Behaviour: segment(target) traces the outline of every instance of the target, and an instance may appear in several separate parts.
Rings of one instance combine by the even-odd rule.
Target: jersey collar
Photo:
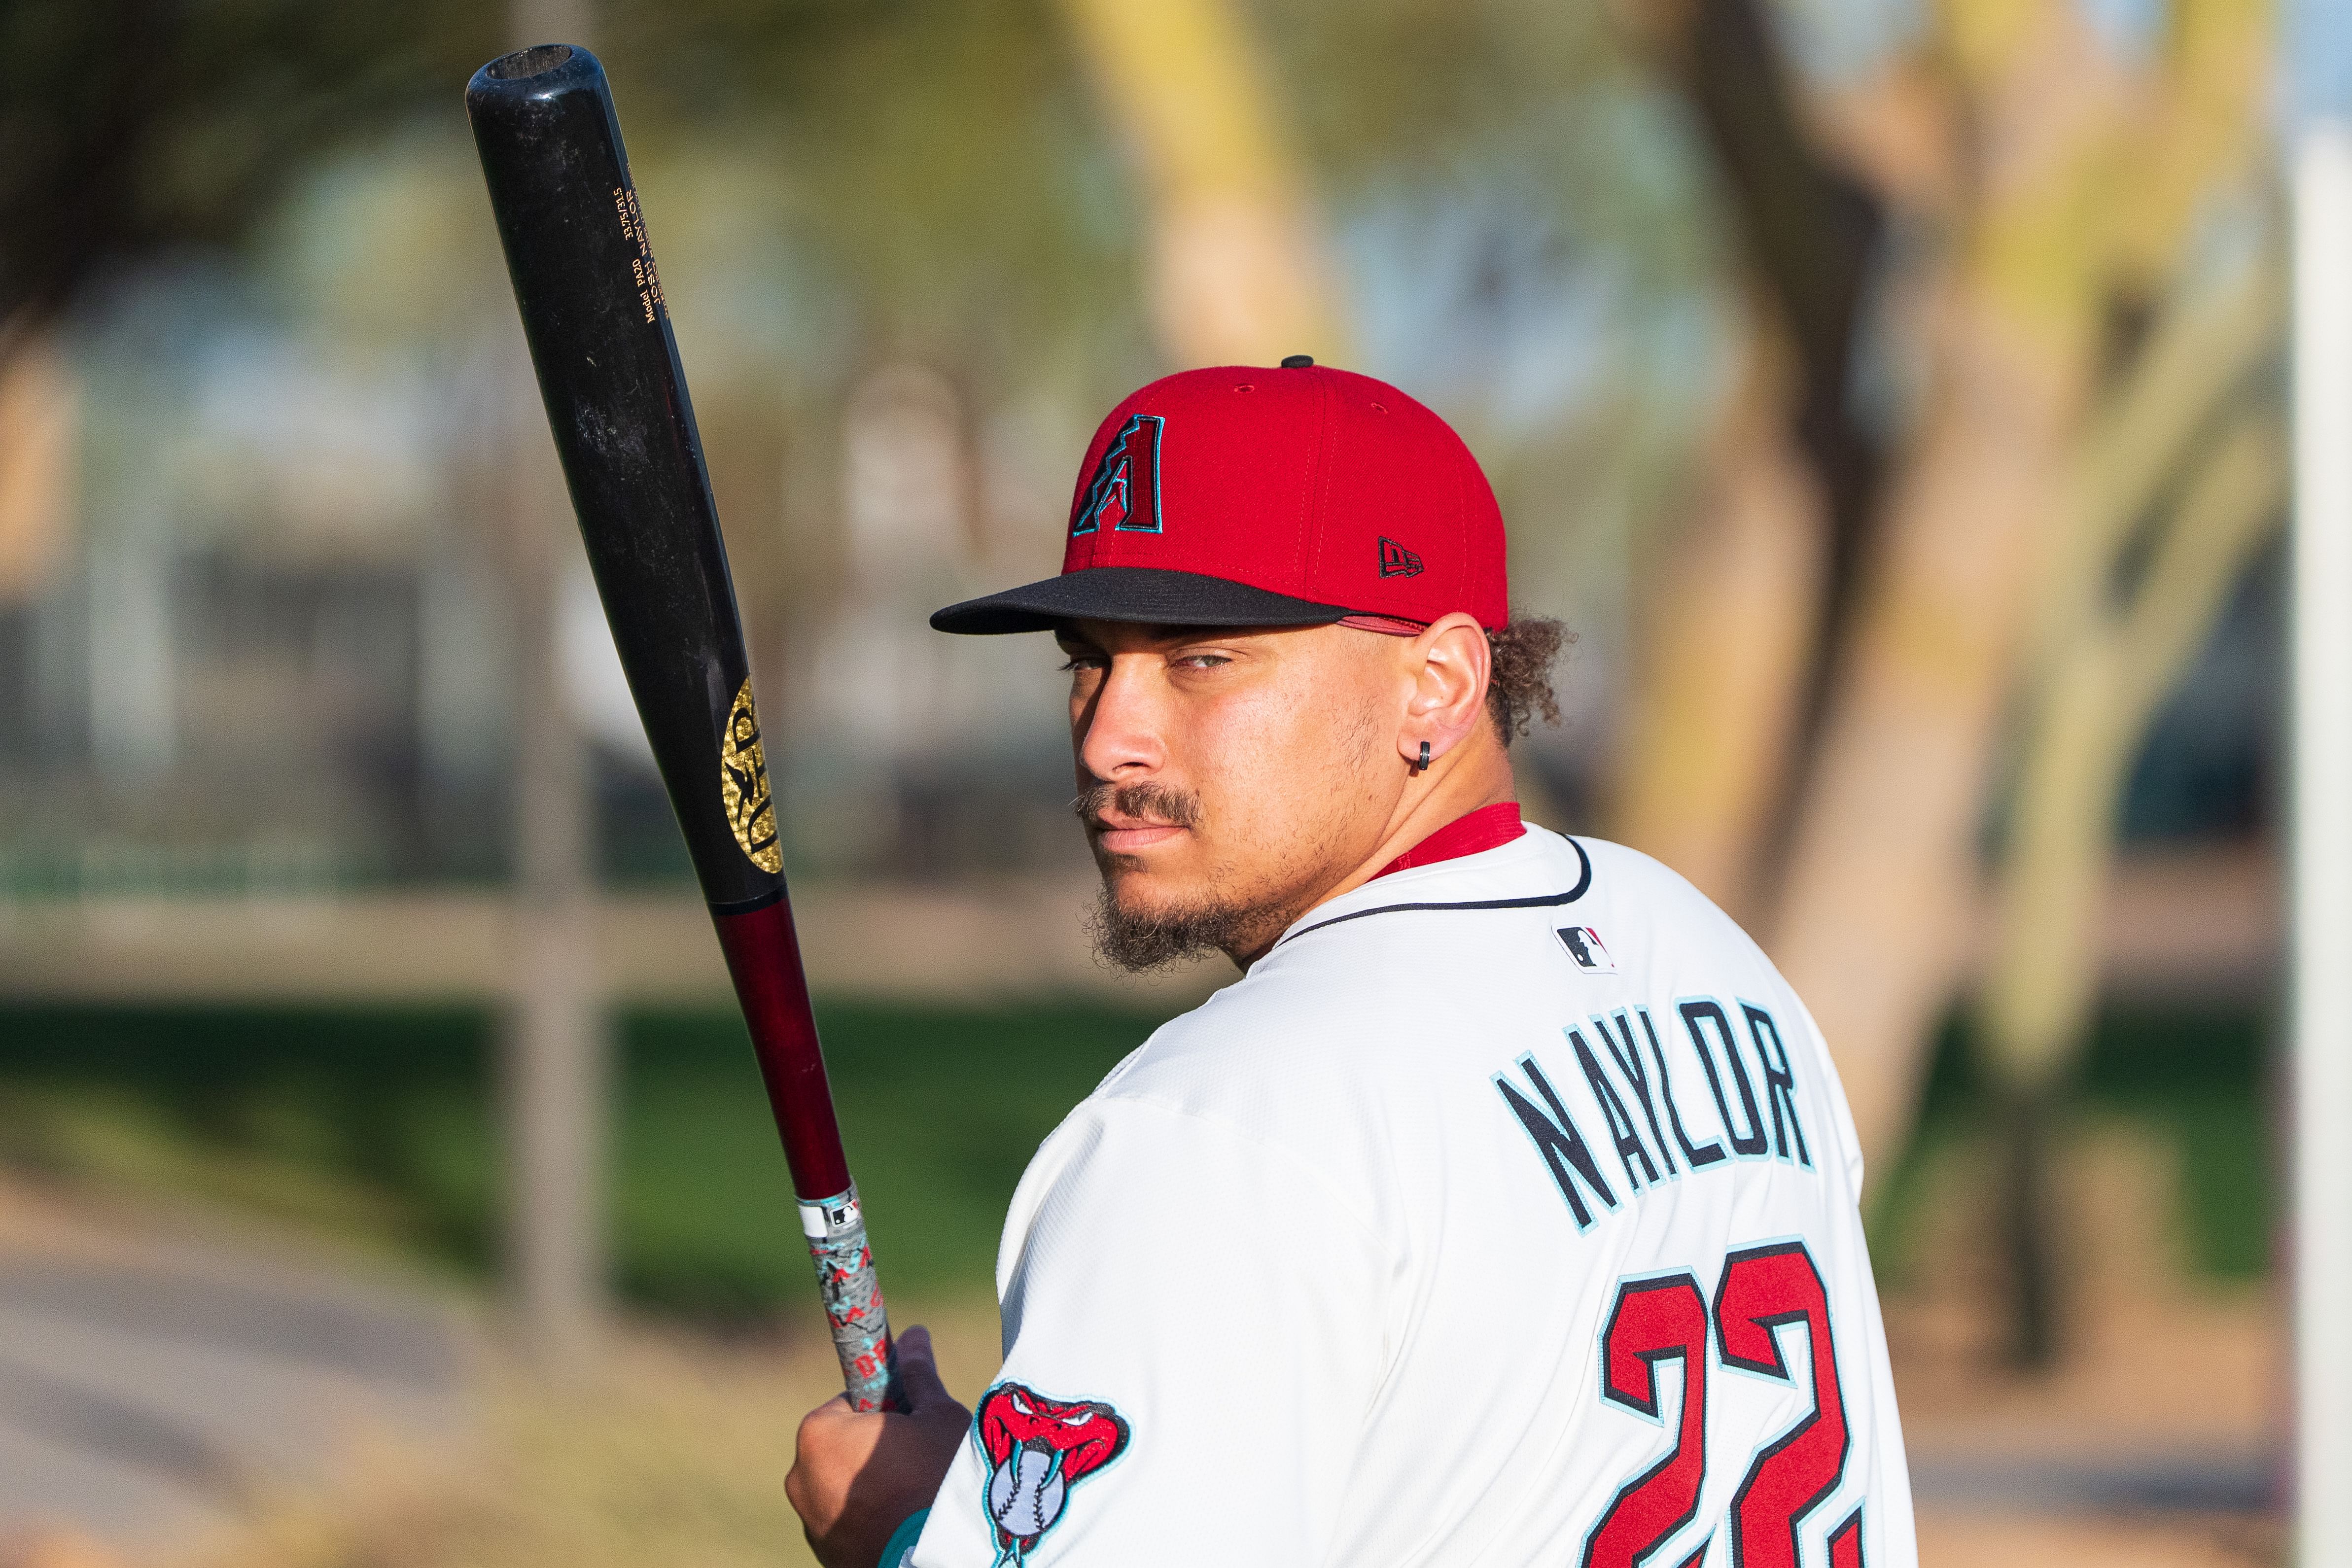
[[[1396,873],[1495,849],[1519,839],[1526,831],[1517,801],[1502,801],[1475,810],[1435,831],[1379,870],[1368,882]]]
[[[1272,959],[1298,936],[1325,925],[1357,920],[1369,914],[1404,909],[1529,907],[1576,902],[1590,890],[1591,864],[1580,844],[1521,822],[1515,836],[1485,847],[1457,847],[1454,852],[1406,868],[1412,873],[1396,880],[1384,872],[1305,914],[1287,929],[1266,956]],[[1579,862],[1574,870],[1553,864],[1549,848],[1563,845]]]

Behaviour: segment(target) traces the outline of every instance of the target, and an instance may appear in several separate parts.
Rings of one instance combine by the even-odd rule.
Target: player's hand
[[[898,1385],[909,1407],[907,1413],[858,1414],[850,1409],[845,1396],[834,1398],[809,1414],[799,1427],[795,1461],[784,1482],[788,1498],[802,1520],[809,1543],[824,1568],[874,1568],[895,1529],[909,1516],[931,1504],[971,1426],[971,1413],[950,1396],[938,1375],[928,1329],[913,1325],[896,1339]]]

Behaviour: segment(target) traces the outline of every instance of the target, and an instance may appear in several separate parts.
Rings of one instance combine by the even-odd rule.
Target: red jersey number
[[[1603,1339],[1603,1396],[1653,1419],[1660,1419],[1657,1364],[1668,1360],[1681,1361],[1683,1387],[1676,1448],[1655,1465],[1622,1488],[1585,1543],[1583,1568],[1630,1568],[1691,1520],[1696,1511],[1704,1475],[1708,1315],[1704,1297],[1693,1275],[1684,1273],[1623,1283]]]
[[[1601,1341],[1602,1397],[1654,1419],[1661,1419],[1656,1368],[1667,1360],[1681,1362],[1684,1385],[1674,1450],[1621,1489],[1586,1540],[1581,1568],[1643,1568],[1654,1552],[1696,1516],[1705,1475],[1708,1374],[1706,1346],[1711,1325],[1723,1364],[1793,1384],[1777,1330],[1802,1322],[1813,1395],[1813,1409],[1756,1453],[1733,1499],[1729,1513],[1731,1568],[1800,1568],[1799,1528],[1838,1487],[1851,1443],[1835,1358],[1825,1286],[1803,1243],[1791,1241],[1746,1249],[1727,1255],[1710,1315],[1695,1277],[1687,1272],[1623,1281]],[[1832,1531],[1831,1557],[1835,1568],[1863,1568],[1860,1508]],[[1706,1553],[1704,1542],[1689,1559],[1694,1564]]]

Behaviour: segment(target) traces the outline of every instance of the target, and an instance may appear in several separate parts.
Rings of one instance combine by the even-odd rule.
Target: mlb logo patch
[[[1616,973],[1616,967],[1596,929],[1589,926],[1569,926],[1556,929],[1556,935],[1572,960],[1580,970],[1592,973]]]

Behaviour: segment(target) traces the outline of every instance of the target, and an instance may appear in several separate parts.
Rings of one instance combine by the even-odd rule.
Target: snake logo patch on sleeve
[[[1129,1442],[1129,1425],[1109,1403],[1097,1401],[1056,1402],[1020,1384],[1005,1383],[992,1389],[980,1400],[975,1415],[975,1437],[990,1466],[982,1501],[994,1533],[998,1563],[1020,1564],[1065,1513],[1071,1487],[1117,1458]]]

